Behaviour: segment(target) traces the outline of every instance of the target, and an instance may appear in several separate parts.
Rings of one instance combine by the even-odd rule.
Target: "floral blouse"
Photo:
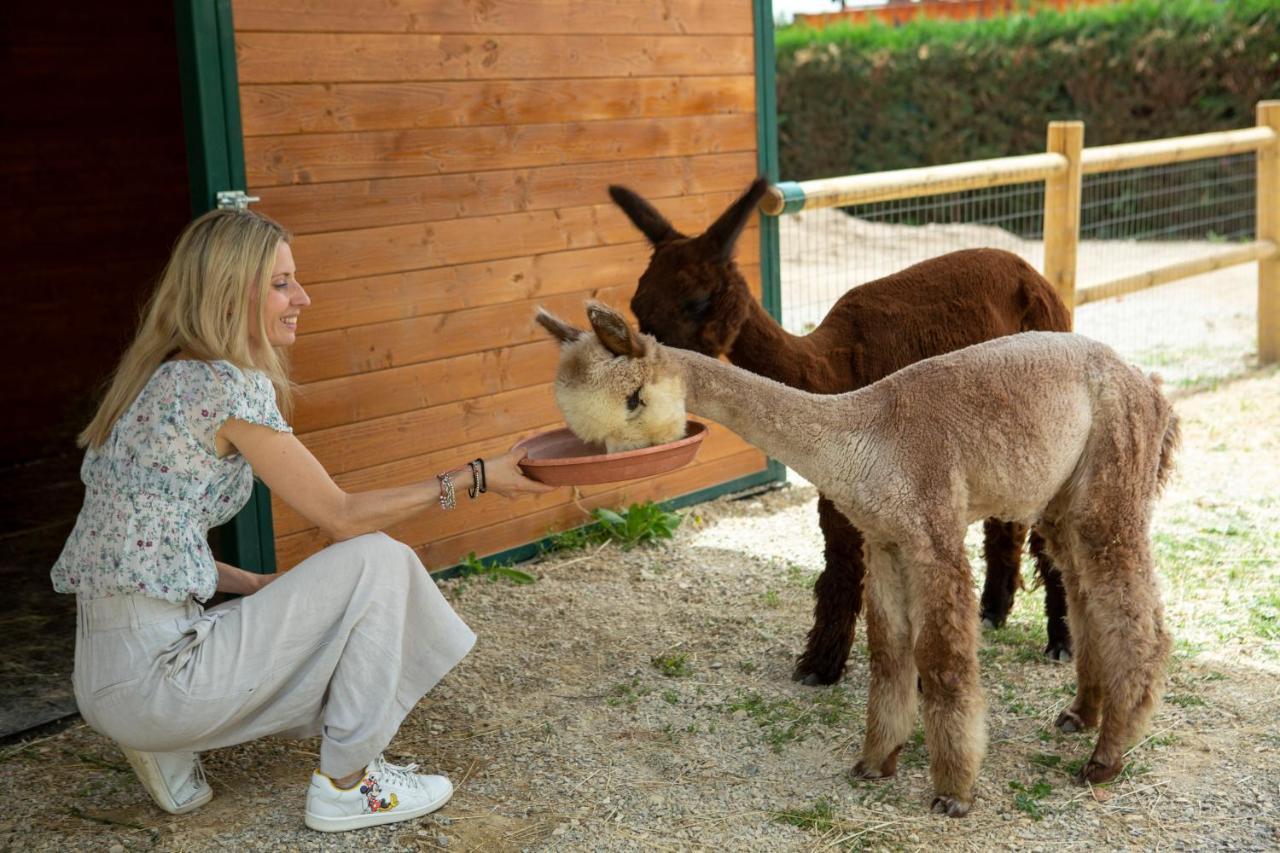
[[[74,529],[51,573],[55,590],[94,598],[136,592],[178,603],[192,596],[204,602],[216,591],[217,572],[207,540],[208,530],[231,519],[248,502],[253,482],[251,466],[238,452],[218,459],[213,438],[226,419],[233,418],[291,432],[278,410],[273,386],[265,373],[242,370],[225,361],[174,360],[161,364],[138,396],[117,421],[103,446],[87,450],[81,469],[86,495]]]

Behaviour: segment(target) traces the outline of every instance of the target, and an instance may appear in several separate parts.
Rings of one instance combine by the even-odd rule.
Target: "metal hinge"
[[[232,191],[220,191],[216,193],[217,207],[222,209],[246,210],[250,204],[260,202],[260,197],[247,195],[244,191],[234,190]]]

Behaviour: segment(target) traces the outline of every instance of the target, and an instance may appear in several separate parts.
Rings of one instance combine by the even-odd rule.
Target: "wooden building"
[[[607,198],[606,185],[623,182],[651,198],[683,229],[702,230],[761,169],[756,57],[758,10],[752,0],[510,0],[477,4],[436,0],[235,0],[231,5],[246,190],[262,200],[254,205],[294,231],[294,254],[314,304],[302,316],[293,364],[299,390],[294,429],[344,487],[356,490],[413,482],[474,457],[500,453],[524,435],[561,424],[550,389],[558,349],[533,322],[536,305],[581,321],[586,297],[625,307],[649,255],[647,243]],[[503,553],[587,520],[583,509],[675,496],[773,478],[764,456],[724,429],[713,430],[694,465],[662,478],[557,492],[512,502],[490,498],[405,522],[388,532],[416,547],[430,568],[450,566],[466,555]],[[281,501],[271,511],[277,564],[285,569],[326,544],[325,536]],[[761,290],[759,233],[742,237],[740,261],[754,288]]]

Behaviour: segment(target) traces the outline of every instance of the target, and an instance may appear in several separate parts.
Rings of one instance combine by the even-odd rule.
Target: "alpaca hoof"
[[[972,807],[972,802],[949,796],[936,796],[932,802],[931,807],[931,812],[955,818],[965,816]]]
[[[1118,762],[1113,765],[1106,765],[1092,759],[1077,771],[1074,778],[1077,784],[1083,784],[1087,783],[1099,785],[1112,780],[1119,775],[1123,768],[1123,762]]]
[[[1069,710],[1065,710],[1059,714],[1055,724],[1056,728],[1063,732],[1068,734],[1080,732],[1085,730],[1089,727],[1083,719],[1075,713]]]
[[[1007,613],[1000,613],[993,609],[983,608],[980,615],[981,626],[985,629],[997,629],[1001,627],[1005,624],[1007,617]]]
[[[878,768],[874,767],[860,759],[849,773],[850,780],[856,780],[879,781],[890,778],[896,774],[898,751],[902,748],[900,747]]]
[[[792,680],[796,681],[805,686],[820,686],[833,684],[839,681],[843,671],[843,667],[837,667],[834,672],[826,672],[802,662],[798,664],[792,675]]]
[[[1052,661],[1063,663],[1071,662],[1073,658],[1071,648],[1069,642],[1055,642],[1051,641],[1045,649],[1045,655]]]

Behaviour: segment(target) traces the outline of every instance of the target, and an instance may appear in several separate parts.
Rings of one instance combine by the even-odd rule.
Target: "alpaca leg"
[[[984,627],[995,628],[1003,626],[1011,609],[1016,589],[1020,586],[1020,561],[1022,545],[1026,536],[1026,526],[1010,523],[1006,523],[994,518],[987,518],[984,523],[984,555],[987,566],[986,578],[981,599],[980,618]]]
[[[818,502],[819,520],[825,541],[825,567],[815,585],[815,620],[808,636],[805,652],[799,657],[792,678],[807,685],[833,684],[843,675],[853,639],[857,614],[861,608],[864,569],[862,536],[827,498],[820,497]]]
[[[915,723],[916,709],[916,669],[912,651],[912,636],[905,580],[882,550],[869,554],[866,626],[870,663],[867,723],[862,755],[851,773],[855,778],[870,779],[886,778],[895,774],[899,754]]]
[[[1045,604],[1048,640],[1045,653],[1051,660],[1066,662],[1072,660],[1072,641],[1067,619],[1067,598],[1061,574],[1046,551],[1044,540],[1038,532],[1032,531],[1029,542],[1029,549],[1035,560],[1036,570],[1045,590]]]
[[[1101,708],[1102,694],[1102,673],[1097,656],[1097,637],[1091,611],[1091,595],[1082,589],[1077,566],[1066,567],[1067,552],[1060,548],[1053,548],[1053,539],[1049,544],[1063,570],[1058,573],[1063,581],[1071,636],[1073,640],[1077,680],[1077,694],[1070,707],[1059,715],[1054,725],[1066,734],[1081,731],[1097,725]]]
[[[986,747],[985,704],[979,682],[977,653],[978,629],[972,618],[975,608],[968,563],[959,549],[945,559],[919,569],[922,622],[914,651],[923,687],[923,717],[934,789],[933,811],[955,817],[964,816],[972,806],[974,784]]]
[[[1133,547],[1111,546],[1097,562],[1089,597],[1090,643],[1099,668],[1102,693],[1102,722],[1099,738],[1088,763],[1077,773],[1077,780],[1101,783],[1116,777],[1123,768],[1123,752],[1135,742],[1148,725],[1163,690],[1171,640],[1163,625],[1162,608],[1145,542]]]

